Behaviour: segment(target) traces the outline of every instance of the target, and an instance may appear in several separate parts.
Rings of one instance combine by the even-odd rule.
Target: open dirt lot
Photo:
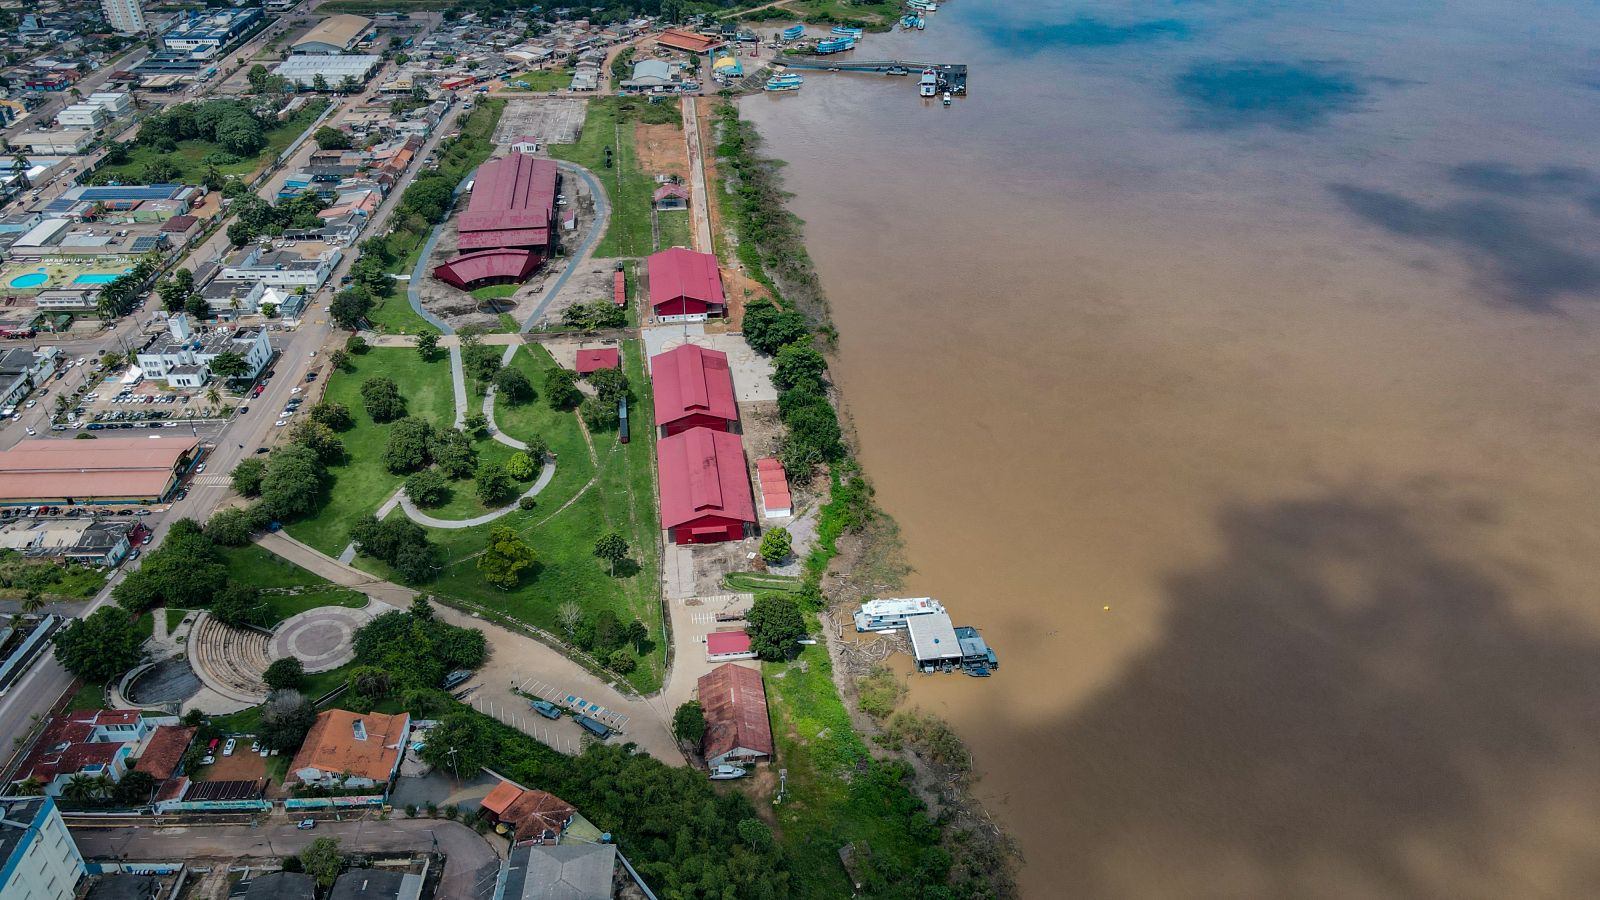
[[[688,163],[687,146],[682,128],[669,124],[650,125],[635,123],[635,145],[640,167],[649,175],[675,175],[682,180],[688,180]]]
[[[587,108],[582,100],[542,98],[510,98],[498,124],[494,137],[495,142],[502,146],[508,145],[519,136],[530,135],[545,143],[569,144],[578,142]]]

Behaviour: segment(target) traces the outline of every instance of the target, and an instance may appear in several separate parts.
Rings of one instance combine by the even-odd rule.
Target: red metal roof
[[[160,495],[171,484],[177,463],[199,445],[195,438],[140,437],[76,441],[24,439],[0,454],[0,499],[22,499],[68,497],[139,497]]]
[[[666,183],[654,192],[653,199],[658,202],[663,199],[670,196],[688,199],[690,195],[688,191],[683,185],[675,183]]]
[[[577,351],[576,370],[580,375],[588,374],[601,369],[616,369],[621,368],[620,353],[617,348],[597,348],[595,349],[581,349]]]
[[[615,305],[621,307],[626,306],[627,299],[625,274],[620,270],[614,271],[613,290],[613,298]]]
[[[463,253],[475,250],[526,247],[543,247],[549,243],[549,229],[544,227],[535,227],[494,231],[480,231],[461,234],[458,238],[457,245],[458,250]]]
[[[557,167],[555,161],[513,152],[502,158],[486,162],[477,171],[466,211],[460,216],[459,229],[462,234],[478,231],[501,231],[540,227],[548,228],[554,213],[557,176]]]
[[[165,222],[159,230],[163,232],[174,233],[180,233],[186,231],[197,223],[197,219],[193,216],[187,215],[179,215],[173,217]]]
[[[538,266],[539,256],[526,250],[516,249],[495,249],[486,251],[462,254],[452,258],[434,269],[435,276],[459,288],[464,289],[483,279],[498,278],[521,280],[527,278]]]
[[[651,379],[654,390],[655,421],[661,427],[694,414],[704,414],[736,421],[738,414],[727,354],[697,345],[685,344],[651,358]]]
[[[704,713],[706,728],[702,746],[706,759],[717,758],[737,748],[771,756],[773,743],[763,682],[758,670],[726,662],[697,680],[698,696]]]
[[[752,645],[749,635],[743,630],[712,632],[707,635],[707,654],[712,655],[720,655],[734,653],[745,653],[750,652]]]
[[[693,53],[701,53],[723,44],[720,40],[680,29],[668,29],[658,36],[657,41],[660,45]]]
[[[706,304],[721,306],[726,302],[715,256],[680,248],[672,248],[651,255],[647,261],[651,306],[656,307],[681,299],[696,300]]]
[[[763,458],[756,461],[757,476],[760,483],[764,510],[772,511],[792,508],[792,497],[785,472],[778,460],[774,458]]]
[[[744,522],[755,522],[754,506],[740,436],[703,428],[694,428],[663,439],[657,444],[662,524],[667,528],[675,528],[711,515]]]

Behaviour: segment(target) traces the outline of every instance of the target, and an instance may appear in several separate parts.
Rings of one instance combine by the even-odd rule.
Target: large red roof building
[[[704,714],[706,727],[702,743],[703,756],[709,766],[735,762],[754,762],[771,756],[774,748],[762,678],[757,670],[726,662],[697,680],[697,692]]]
[[[677,544],[713,543],[743,539],[747,529],[757,521],[741,437],[700,427],[662,439],[657,445],[660,501],[662,523]]]
[[[739,418],[727,354],[695,345],[685,344],[650,358],[650,372],[654,393],[655,420],[664,435],[674,435],[699,426],[727,433]]]
[[[457,255],[433,270],[436,277],[464,290],[490,284],[520,283],[553,253],[555,204],[559,180],[556,162],[515,152],[484,164],[477,171],[465,211],[459,216]]]
[[[651,255],[647,260],[650,304],[653,313],[658,320],[667,322],[684,321],[703,321],[708,317],[725,315],[726,301],[716,257],[711,254],[700,253],[683,248],[672,248]]]

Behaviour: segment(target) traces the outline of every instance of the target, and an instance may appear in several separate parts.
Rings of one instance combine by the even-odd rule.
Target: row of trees
[[[153,251],[139,257],[130,271],[119,276],[102,290],[97,303],[97,311],[101,319],[108,321],[126,314],[136,306],[146,285],[159,269],[161,262],[159,254]]]

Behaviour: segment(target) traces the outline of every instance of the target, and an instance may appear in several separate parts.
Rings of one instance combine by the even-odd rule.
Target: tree
[[[376,422],[382,423],[392,421],[405,415],[405,402],[399,393],[397,384],[391,378],[379,376],[364,381],[360,389],[364,406],[369,416]]]
[[[484,507],[494,507],[515,492],[515,482],[503,466],[491,463],[485,463],[480,465],[475,476],[477,494]]]
[[[523,572],[534,563],[534,553],[512,527],[500,526],[492,529],[483,553],[479,555],[476,565],[483,578],[491,584],[506,590],[516,586]]]
[[[211,316],[211,308],[208,302],[198,294],[193,294],[185,301],[184,312],[191,318],[197,321],[207,321]]]
[[[790,533],[786,528],[778,527],[769,530],[763,535],[759,548],[760,555],[767,563],[778,563],[789,556],[792,548],[792,538]]]
[[[368,515],[351,529],[351,538],[361,552],[390,564],[407,581],[420,581],[432,574],[438,550],[428,539],[426,531],[408,518],[392,517],[381,522]]]
[[[505,463],[506,470],[513,479],[524,482],[532,480],[541,468],[541,464],[536,462],[525,451],[517,451]]]
[[[456,429],[448,429],[435,433],[429,451],[434,462],[446,476],[455,479],[470,477],[477,468],[478,460],[477,452],[471,441],[464,432]]]
[[[756,303],[747,308],[742,327],[747,343],[759,353],[774,354],[781,348],[804,338],[808,335],[809,329],[803,316],[794,311],[782,310],[765,303]]]
[[[395,422],[390,431],[384,454],[385,467],[391,472],[401,474],[416,471],[427,465],[429,458],[429,448],[434,436],[434,430],[431,424],[420,418],[408,416]]]
[[[413,599],[407,611],[416,621],[427,623],[432,623],[436,618],[429,597],[424,594],[418,594]]]
[[[339,371],[349,371],[349,354],[341,348],[331,352],[328,357],[330,367],[334,370]]]
[[[633,618],[623,629],[624,640],[638,652],[642,653],[648,637],[648,632],[642,621]]]
[[[497,398],[513,405],[521,404],[532,400],[534,396],[533,386],[525,374],[519,369],[512,366],[505,366],[495,373],[494,380]]]
[[[336,401],[324,400],[313,406],[309,414],[311,421],[316,422],[336,431],[343,431],[353,426],[354,421],[349,408],[344,404]]]
[[[805,340],[782,346],[774,357],[773,383],[781,390],[806,382],[819,382],[827,369],[826,359]]]
[[[474,412],[464,417],[463,424],[463,429],[466,434],[475,438],[484,436],[488,428],[488,419],[482,412]]]
[[[157,292],[161,299],[164,307],[169,313],[182,310],[190,296],[194,293],[194,273],[187,268],[180,268],[173,273],[171,277],[162,281],[157,287]]]
[[[439,344],[440,336],[438,332],[424,327],[416,336],[416,346],[420,356],[425,361],[430,361],[435,357]]]
[[[607,368],[594,371],[588,377],[589,382],[600,399],[613,405],[629,395],[630,387],[628,379],[621,369],[613,368]]]
[[[87,804],[106,799],[112,788],[112,782],[104,775],[90,775],[82,771],[71,776],[62,788],[62,796],[66,799],[79,804]]]
[[[785,595],[773,592],[764,592],[757,595],[747,616],[747,632],[751,640],[752,648],[761,659],[772,661],[789,658],[806,631],[802,616],[796,604]]]
[[[265,747],[285,753],[292,753],[300,746],[316,719],[317,711],[313,700],[290,688],[280,688],[272,692],[262,707],[258,735]]]
[[[497,348],[485,345],[469,339],[464,339],[462,353],[464,373],[476,383],[484,385],[490,384],[502,367],[501,360],[501,353]]]
[[[607,658],[607,666],[619,674],[626,675],[635,670],[637,666],[637,659],[627,649],[618,649],[611,652]]]
[[[327,470],[313,449],[297,444],[288,444],[272,453],[261,486],[261,505],[265,513],[274,519],[283,520],[306,514],[316,509],[327,481]]]
[[[328,91],[329,87],[326,77],[320,73],[316,73],[313,77],[311,86],[314,91],[320,92],[324,92]]]
[[[576,603],[569,600],[560,604],[556,611],[556,621],[570,642],[574,639],[578,628],[584,618],[582,608]]]
[[[118,805],[125,807],[135,807],[150,803],[158,784],[153,775],[146,771],[134,770],[125,773],[112,790],[113,797]]]
[[[616,563],[626,558],[629,552],[629,548],[626,540],[620,532],[613,530],[600,537],[596,542],[593,551],[595,556],[605,560],[610,564],[610,573],[614,577]]]
[[[699,746],[704,736],[706,725],[702,707],[699,701],[691,700],[680,705],[676,710],[673,717],[673,732],[680,740]]]
[[[342,130],[327,125],[318,128],[314,135],[314,139],[321,150],[346,150],[351,149],[353,145],[350,135]]]
[[[260,492],[262,479],[266,470],[266,462],[258,458],[248,458],[238,463],[231,474],[231,481],[233,489],[242,495],[252,497],[257,496]]]
[[[438,768],[446,768],[458,776],[473,775],[493,760],[495,751],[494,737],[484,720],[467,711],[459,711],[449,715],[430,731],[421,753],[424,761]]]
[[[574,408],[584,397],[576,386],[577,376],[572,370],[557,367],[546,370],[543,387],[545,396],[552,408],[564,410]]]
[[[352,334],[347,338],[345,346],[346,352],[352,355],[364,355],[370,348],[365,338],[358,334]]]
[[[102,683],[129,670],[139,663],[143,656],[142,646],[144,639],[125,610],[107,606],[95,611],[86,618],[74,621],[54,637],[55,656],[64,668],[79,678],[92,683]]]
[[[217,545],[229,547],[240,547],[248,544],[255,529],[253,515],[249,509],[242,507],[230,507],[214,514],[205,526],[205,532]]]
[[[373,305],[373,299],[369,289],[361,284],[355,284],[336,294],[331,304],[330,313],[335,324],[346,330],[354,330],[360,326],[370,312]]]
[[[438,507],[448,500],[451,493],[449,483],[443,474],[436,469],[428,468],[416,472],[405,480],[404,487],[406,494],[416,506],[426,509]]]
[[[591,431],[611,431],[618,428],[620,420],[620,411],[616,402],[597,397],[586,397],[579,406],[579,413]]]
[[[317,884],[324,889],[331,887],[337,879],[342,866],[342,858],[338,838],[317,838],[300,853],[299,858],[304,873],[313,877]],[[323,81],[321,74],[315,77]],[[325,85],[318,90],[325,89]]]
[[[358,666],[350,672],[345,681],[350,693],[373,704],[381,701],[393,692],[395,685],[394,680],[386,669],[375,666]]]
[[[263,681],[271,690],[299,689],[305,677],[303,665],[296,657],[283,657],[272,661],[263,674]]]
[[[289,438],[292,443],[307,447],[316,453],[318,459],[325,463],[337,462],[345,456],[345,448],[342,441],[329,426],[309,419],[298,423],[291,429]]]
[[[213,616],[226,625],[238,627],[249,625],[261,627],[271,623],[271,611],[261,598],[259,590],[252,586],[235,582],[230,584],[213,600],[210,611]]]

